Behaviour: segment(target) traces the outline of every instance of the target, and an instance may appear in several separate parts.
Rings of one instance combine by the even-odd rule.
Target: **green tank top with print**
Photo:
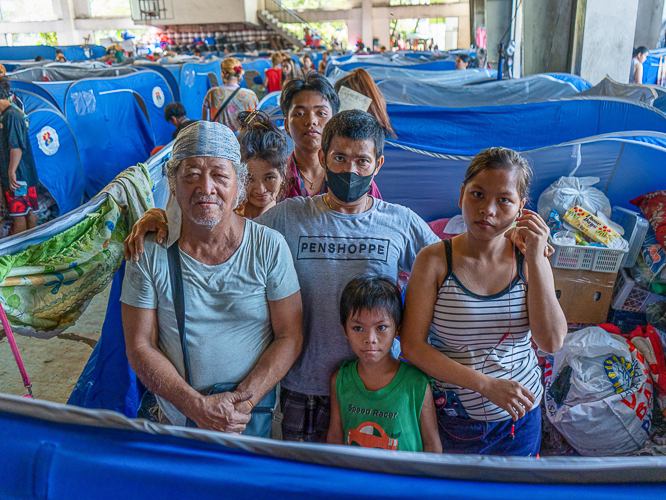
[[[366,389],[358,374],[357,367],[358,361],[346,362],[342,364],[336,379],[336,395],[340,405],[345,444],[370,448],[418,452],[423,451],[419,420],[427,386],[431,382],[428,376],[412,365],[402,362],[394,379],[385,387],[377,391],[370,391]]]

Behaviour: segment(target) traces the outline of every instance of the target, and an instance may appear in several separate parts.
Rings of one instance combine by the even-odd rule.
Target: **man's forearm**
[[[251,401],[253,405],[259,402],[287,373],[299,355],[301,350],[301,342],[297,339],[289,337],[275,339],[273,342],[263,354],[255,367],[245,379],[241,383],[237,389],[241,391],[249,391],[253,393]]]
[[[189,416],[189,412],[195,405],[200,394],[189,385],[180,375],[174,366],[162,352],[152,347],[142,347],[128,353],[128,358],[131,366],[145,386],[152,392],[170,402],[182,413]]]
[[[19,164],[22,157],[22,150],[19,148],[14,148],[10,150],[9,175],[14,175],[17,170]]]

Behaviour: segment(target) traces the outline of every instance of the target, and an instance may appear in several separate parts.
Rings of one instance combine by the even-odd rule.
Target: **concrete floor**
[[[34,398],[61,403],[66,403],[100,336],[108,302],[111,287],[109,285],[103,292],[95,296],[84,313],[79,319],[76,324],[54,338],[47,340],[15,335],[16,341],[25,366],[32,383]],[[21,376],[10,348],[7,338],[3,335],[0,341],[0,392],[15,395],[22,395],[26,393]]]

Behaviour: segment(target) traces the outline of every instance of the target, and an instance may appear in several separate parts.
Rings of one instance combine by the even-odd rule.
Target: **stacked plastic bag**
[[[609,199],[599,190],[593,187],[601,179],[594,177],[578,177],[571,176],[560,178],[543,192],[539,198],[537,209],[541,217],[546,220],[551,230],[552,241],[557,245],[570,246],[578,245],[603,247],[620,250],[626,250],[629,246],[628,242],[621,237],[624,233],[623,228],[610,220],[611,214],[611,207]]]

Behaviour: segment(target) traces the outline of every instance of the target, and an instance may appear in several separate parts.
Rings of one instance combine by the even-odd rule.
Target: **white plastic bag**
[[[651,423],[653,386],[642,356],[627,339],[607,332],[599,327],[591,327],[567,335],[563,348],[552,356],[548,356],[545,369],[546,381],[545,402],[548,418],[574,448],[583,456],[602,456],[623,455],[640,449],[649,436]]]
[[[579,206],[593,214],[601,212],[609,218],[611,215],[611,207],[610,202],[603,192],[593,187],[601,179],[594,177],[562,177],[548,187],[540,196],[538,200],[537,209],[539,214],[544,220],[548,220],[552,209],[556,209],[562,219],[567,210],[575,206]]]

